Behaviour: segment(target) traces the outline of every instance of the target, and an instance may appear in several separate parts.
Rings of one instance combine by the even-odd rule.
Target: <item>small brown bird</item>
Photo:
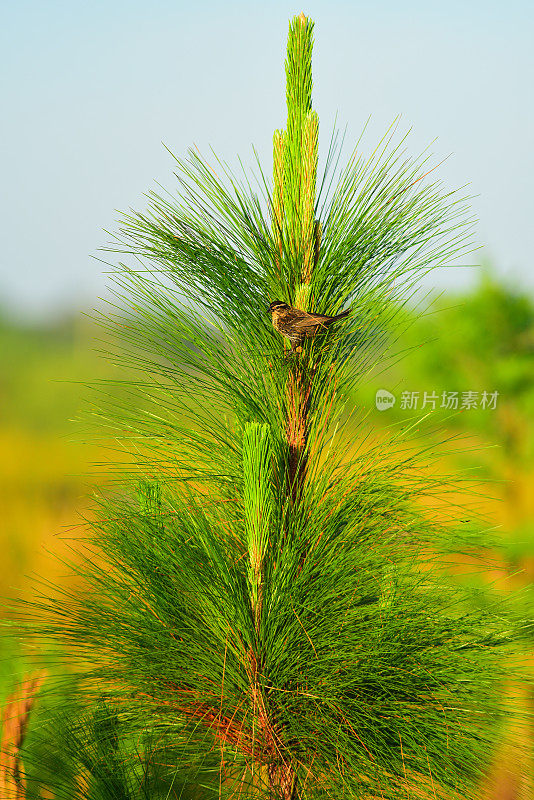
[[[308,313],[293,307],[282,301],[276,300],[270,303],[269,310],[272,320],[273,327],[283,336],[290,340],[293,354],[301,345],[305,338],[311,338],[324,331],[333,323],[348,316],[351,309],[346,310],[335,316],[331,316],[320,314]]]

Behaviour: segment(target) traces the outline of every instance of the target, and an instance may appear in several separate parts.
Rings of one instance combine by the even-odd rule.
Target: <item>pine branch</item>
[[[263,562],[269,538],[274,508],[274,499],[272,493],[271,463],[272,457],[269,426],[252,423],[246,425],[243,438],[243,470],[245,527],[249,551],[250,567],[250,583],[252,595],[252,608],[256,630],[259,634],[260,621],[263,598]]]
[[[292,20],[289,31],[286,65],[287,127],[285,135],[275,131],[273,207],[273,225],[279,233],[280,249],[291,263],[286,273],[295,277],[285,291],[299,309],[307,310],[309,306],[309,291],[313,268],[318,258],[319,239],[315,222],[315,200],[318,148],[318,116],[311,109],[312,74],[311,69],[313,23],[302,14]],[[288,447],[287,482],[289,494],[296,503],[307,471],[308,414],[315,366],[311,363],[307,369],[300,362],[294,365],[288,377],[286,388],[286,435]]]

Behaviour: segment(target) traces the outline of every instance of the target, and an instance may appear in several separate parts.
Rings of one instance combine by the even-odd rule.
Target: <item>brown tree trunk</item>
[[[284,800],[293,800],[296,796],[296,777],[291,764],[286,764],[274,763],[269,765],[268,770],[269,781],[271,790],[271,794],[273,798]]]
[[[288,465],[288,492],[294,503],[298,500],[305,478],[307,466],[308,417],[309,403],[311,388],[311,376],[306,379],[300,363],[293,367],[292,373],[288,378],[286,387],[287,397],[288,415],[286,423],[286,436],[289,450]]]

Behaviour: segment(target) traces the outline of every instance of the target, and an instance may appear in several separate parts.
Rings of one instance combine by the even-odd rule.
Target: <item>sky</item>
[[[208,155],[210,148],[233,165],[237,154],[251,164],[253,144],[270,174],[272,131],[285,125],[284,64],[288,20],[302,10],[315,21],[313,104],[320,117],[320,151],[325,152],[336,116],[350,146],[371,116],[362,149],[371,151],[394,118],[401,114],[400,130],[412,129],[407,148],[415,156],[429,144],[437,162],[448,155],[438,174],[450,188],[467,184],[473,210],[479,220],[475,234],[483,249],[470,258],[474,264],[490,258],[497,275],[534,292],[532,241],[534,212],[533,167],[534,6],[521,0],[503,2],[414,0],[362,2],[315,0],[299,6],[280,0],[265,2],[216,2],[80,0],[5,0],[0,13],[1,93],[0,157],[1,191],[0,306],[15,315],[36,319],[92,307],[106,294],[109,281],[99,248],[105,247],[117,225],[119,212],[146,207],[145,194],[158,182],[171,190],[175,185],[172,159],[163,144],[180,156],[193,144]],[[439,286],[460,290],[476,281],[481,269],[455,267],[431,279]]]

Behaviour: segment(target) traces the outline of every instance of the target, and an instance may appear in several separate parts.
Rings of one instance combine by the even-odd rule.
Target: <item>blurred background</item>
[[[103,248],[111,238],[119,209],[144,208],[144,194],[159,182],[173,190],[172,159],[162,143],[179,156],[193,143],[235,164],[236,153],[252,165],[254,143],[266,172],[270,172],[272,131],[285,123],[283,59],[289,18],[302,10],[315,20],[314,103],[320,119],[323,160],[336,118],[350,149],[368,123],[362,148],[370,152],[398,114],[401,133],[414,126],[406,145],[411,156],[428,147],[446,187],[468,186],[481,250],[472,254],[469,264],[453,264],[432,274],[423,285],[434,297],[419,302],[425,313],[407,312],[405,331],[394,347],[406,357],[364,382],[357,399],[378,429],[429,413],[419,426],[422,441],[437,443],[454,436],[455,445],[442,458],[443,471],[473,475],[478,483],[468,501],[483,513],[498,540],[487,573],[465,571],[461,579],[479,582],[488,594],[528,586],[534,576],[534,282],[532,265],[533,173],[532,43],[534,7],[520,0],[505,2],[346,2],[320,0],[299,8],[277,0],[270,3],[101,2],[20,0],[3,6],[0,36],[4,78],[3,93],[0,302],[0,597],[32,596],[39,577],[57,584],[70,579],[61,558],[69,553],[91,512],[91,490],[108,480],[110,433],[87,436],[84,423],[73,423],[88,407],[86,384],[116,375],[113,363],[100,356],[100,333],[90,314],[111,298]],[[528,761],[506,741],[483,796],[508,800],[526,796]],[[0,703],[27,668],[23,657],[0,642]],[[527,589],[517,601],[517,614],[532,618],[532,594]],[[383,389],[395,397],[395,404],[381,411],[374,398]],[[532,703],[525,688],[520,702]],[[458,409],[448,396],[458,392]]]

